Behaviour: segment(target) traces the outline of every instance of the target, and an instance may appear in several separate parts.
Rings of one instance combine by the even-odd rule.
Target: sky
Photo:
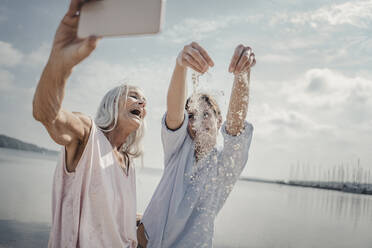
[[[144,167],[163,168],[163,158],[160,137],[161,119],[166,109],[166,93],[177,55],[183,46],[195,41],[206,49],[216,64],[201,80],[201,85],[215,94],[225,115],[234,76],[227,71],[235,47],[240,44],[252,47],[258,61],[251,73],[249,112],[247,118],[255,128],[247,166],[243,172],[244,176],[287,179],[289,175],[291,166],[301,163],[309,167],[326,169],[341,164],[356,165],[358,158],[363,168],[372,170],[372,0],[356,0],[352,1],[332,0],[297,1],[291,0],[274,1],[220,0],[186,1],[170,0],[166,2],[165,22],[161,33],[157,35],[130,37],[103,38],[92,55],[75,68],[67,84],[63,107],[69,110],[83,112],[93,118],[100,101],[106,91],[124,81],[142,88],[148,100],[147,131],[144,143],[145,148]],[[41,124],[32,118],[32,98],[41,73],[48,58],[54,34],[58,24],[67,9],[69,0],[36,0],[22,1],[2,0],[0,4],[0,133],[52,149],[60,149],[53,142]],[[189,91],[191,91],[191,73],[188,74]]]

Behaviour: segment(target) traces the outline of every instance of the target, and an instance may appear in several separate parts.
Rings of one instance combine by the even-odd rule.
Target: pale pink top
[[[92,122],[92,126],[88,142],[74,173],[67,172],[65,162],[65,148],[63,150],[55,171],[52,198],[52,225],[48,247],[137,247],[136,226],[136,198],[135,171],[132,163],[127,177],[114,156],[111,145],[102,132]]]

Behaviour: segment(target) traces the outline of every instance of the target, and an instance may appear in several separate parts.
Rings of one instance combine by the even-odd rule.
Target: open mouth
[[[136,109],[132,110],[131,109],[130,113],[139,117],[140,117],[141,113],[141,111]]]

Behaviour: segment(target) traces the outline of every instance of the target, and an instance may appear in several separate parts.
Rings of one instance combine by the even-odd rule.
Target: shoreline
[[[304,187],[320,189],[331,190],[339,191],[347,193],[361,194],[372,195],[372,184],[356,184],[349,182],[335,182],[313,181],[302,181],[292,180],[288,181],[282,180],[274,180],[264,179],[249,177],[240,177],[239,180],[264,183],[278,184],[290,186],[300,187]]]
[[[290,186],[314,188],[318,189],[333,190],[348,193],[359,194],[372,195],[372,184],[361,183],[343,182],[338,182],[332,181],[328,182],[322,181],[310,181],[292,180],[288,180],[275,179],[277,180],[260,178],[242,176],[237,180],[246,181],[264,183],[277,184]],[[56,158],[59,152],[57,152],[57,155],[48,153],[38,152],[27,150],[16,149],[7,147],[0,147],[0,149],[8,150],[18,152],[26,152],[39,155],[39,156],[48,157],[52,159]],[[159,168],[146,167],[139,169],[148,172],[162,174],[163,170]]]

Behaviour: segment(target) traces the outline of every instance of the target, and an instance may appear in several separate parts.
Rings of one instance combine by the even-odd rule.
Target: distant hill
[[[53,150],[49,150],[30,143],[27,143],[17,139],[4,135],[0,135],[0,147],[4,148],[20,150],[29,151],[46,154],[53,155],[57,155],[58,151]]]

